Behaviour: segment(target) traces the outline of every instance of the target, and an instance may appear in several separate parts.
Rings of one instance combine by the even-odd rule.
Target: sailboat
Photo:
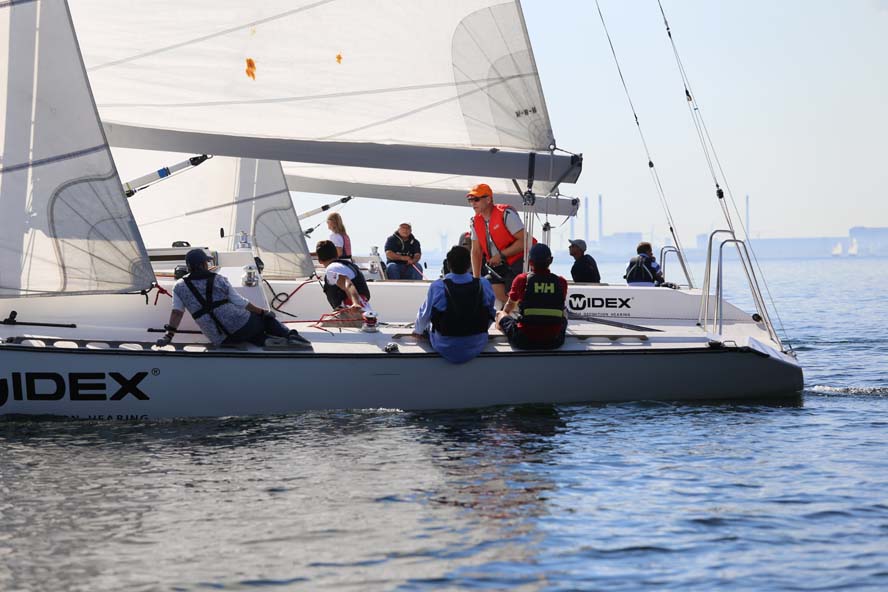
[[[427,282],[374,284],[374,307],[385,322],[373,333],[357,328],[330,329],[317,322],[328,309],[309,268],[287,192],[311,186],[357,195],[463,205],[468,179],[490,179],[531,218],[536,211],[569,212],[577,204],[558,195],[558,184],[577,180],[582,164],[580,155],[557,153],[521,13],[517,2],[410,3],[416,29],[409,38],[442,50],[413,54],[396,30],[368,32],[366,3],[350,2],[271,6],[228,2],[176,4],[169,12],[157,5],[77,2],[73,20],[64,0],[0,4],[0,58],[6,62],[7,93],[0,96],[4,149],[0,180],[0,301],[5,319],[0,329],[0,413],[110,419],[265,414],[336,408],[460,408],[508,404],[638,400],[782,398],[801,392],[803,374],[794,357],[784,349],[759,298],[751,315],[723,299],[719,271],[715,295],[708,288],[667,290],[621,286],[571,285],[566,309],[571,319],[565,347],[551,352],[517,352],[492,328],[489,347],[475,360],[455,368],[410,334],[410,322],[427,289]],[[267,309],[276,294],[305,287],[280,310],[308,321],[298,327],[313,343],[312,352],[256,347],[214,348],[188,323],[172,346],[153,345],[169,313],[168,291],[186,247],[170,247],[153,258],[142,239],[190,217],[200,229],[218,231],[219,212],[226,212],[219,244],[205,245],[220,273],[256,304]],[[127,202],[109,144],[121,148],[214,154],[211,178],[180,194],[186,212],[177,216],[164,201]],[[415,58],[444,69],[424,83],[386,91],[399,44],[407,70]],[[271,262],[267,284],[241,281],[258,254]],[[289,19],[308,15],[315,26],[293,36]],[[658,379],[641,387],[627,379],[642,367]],[[315,90],[311,97],[292,95],[296,77]],[[335,49],[327,22],[354,50]],[[287,34],[262,38],[268,25],[287,25]],[[346,76],[335,69],[353,58],[362,66]],[[268,212],[284,217],[266,229],[258,220]],[[315,118],[293,117],[293,105],[304,105]],[[267,73],[274,82],[269,87],[249,86]],[[296,56],[305,61],[296,73],[284,68]],[[229,73],[225,55],[247,65]]]
[[[848,256],[857,257],[859,248],[856,238],[852,238],[851,243],[848,248],[847,253]]]
[[[843,247],[842,242],[837,242],[833,248],[830,254],[834,257],[839,257],[843,255]]]

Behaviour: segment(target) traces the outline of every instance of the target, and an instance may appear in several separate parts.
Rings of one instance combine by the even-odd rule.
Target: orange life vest
[[[503,250],[515,242],[515,238],[504,225],[505,210],[510,209],[517,215],[517,211],[511,206],[504,204],[494,204],[488,224],[492,241],[501,254]],[[488,261],[491,256],[488,249],[486,228],[481,214],[476,214],[473,220],[474,231],[483,253]],[[511,264],[523,257],[523,250],[506,258],[506,263]],[[537,243],[534,238],[533,243]]]

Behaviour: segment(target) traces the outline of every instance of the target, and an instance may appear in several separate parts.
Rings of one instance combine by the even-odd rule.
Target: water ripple
[[[0,589],[73,591],[250,589],[343,590],[504,589],[537,590],[888,590],[888,444],[888,379],[881,328],[888,319],[888,307],[879,299],[865,307],[849,306],[846,295],[867,262],[765,262],[781,281],[782,315],[798,346],[807,382],[804,398],[770,404],[651,403],[510,407],[458,412],[412,413],[394,410],[312,412],[278,417],[172,421],[138,424],[91,422],[0,422]],[[872,294],[888,294],[888,275],[868,276]]]

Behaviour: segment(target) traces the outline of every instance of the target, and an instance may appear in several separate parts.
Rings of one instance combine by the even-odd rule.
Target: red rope
[[[320,319],[306,320],[292,320],[282,321],[282,324],[299,323],[319,323],[323,322],[328,323],[334,323],[338,322],[343,323],[350,322],[363,321],[360,319],[335,319],[325,318],[323,315]]]
[[[277,311],[289,301],[291,297],[297,293],[302,287],[314,281],[314,279],[310,278],[298,286],[289,294],[284,299],[279,302],[276,294],[273,300],[272,307]]]
[[[156,293],[154,305],[157,306],[159,298],[162,293],[172,298],[172,294],[168,291],[158,284],[153,285],[157,290],[157,295]]]
[[[332,333],[319,324],[324,323],[352,323],[361,319],[344,319],[336,318],[349,309],[341,309],[333,312],[322,314],[320,318],[311,320],[284,321],[285,324],[292,323],[312,323],[309,327],[321,329],[329,333]]]

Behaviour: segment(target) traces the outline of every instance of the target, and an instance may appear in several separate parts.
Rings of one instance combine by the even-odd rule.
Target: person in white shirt
[[[365,278],[360,270],[352,261],[338,257],[335,245],[330,241],[319,241],[316,246],[316,251],[319,263],[326,268],[324,279],[324,291],[330,304],[334,310],[342,308],[353,308],[369,310],[370,293]]]

